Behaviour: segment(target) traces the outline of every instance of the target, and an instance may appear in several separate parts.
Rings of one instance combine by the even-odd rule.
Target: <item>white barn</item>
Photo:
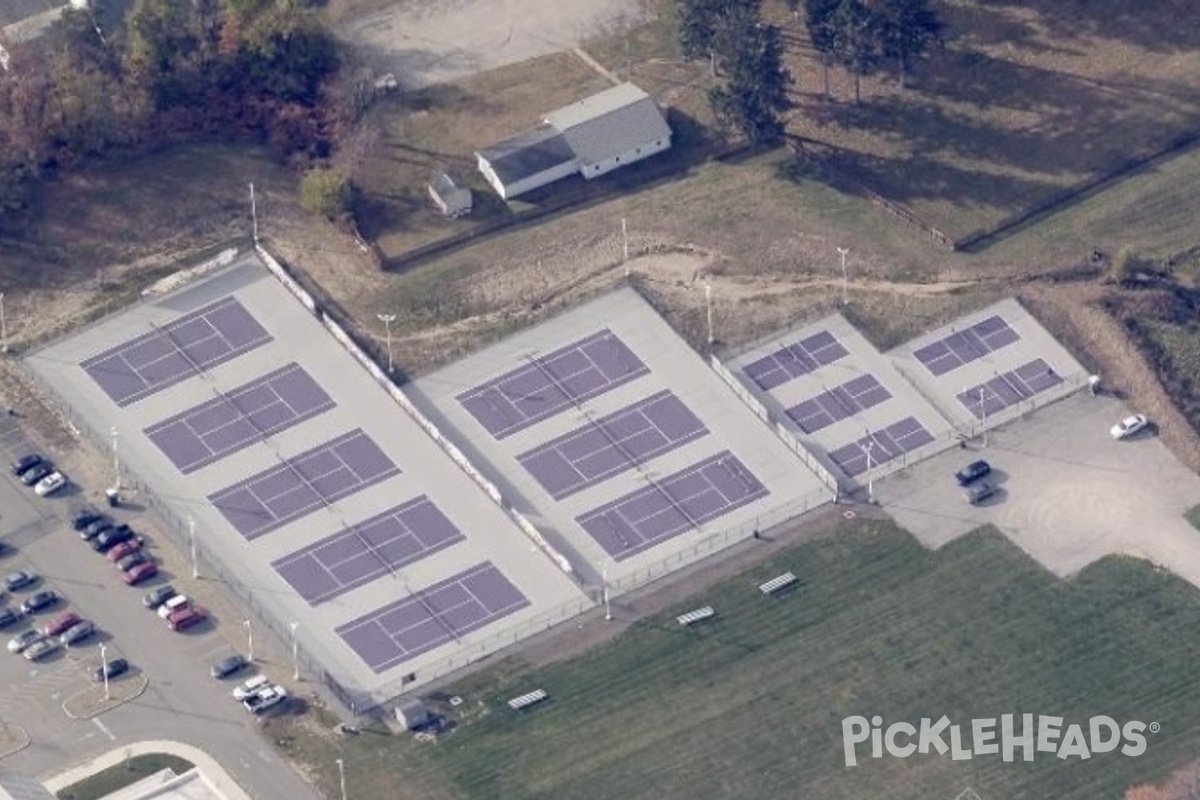
[[[671,145],[671,131],[660,108],[648,94],[632,83],[624,83],[548,114],[537,129],[512,137],[476,153],[479,170],[502,198],[509,199],[573,174],[591,179],[668,149]]]

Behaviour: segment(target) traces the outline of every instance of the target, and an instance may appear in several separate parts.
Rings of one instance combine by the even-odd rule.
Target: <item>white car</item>
[[[235,688],[232,693],[233,697],[237,700],[242,701],[259,691],[270,685],[267,675],[259,674],[250,678]]]
[[[40,480],[35,486],[35,493],[40,496],[48,496],[60,490],[65,487],[67,483],[67,479],[61,472],[55,471]]]
[[[278,684],[262,688],[242,700],[243,706],[250,712],[257,715],[286,700],[288,693],[286,689]]]
[[[1129,437],[1145,428],[1148,424],[1147,418],[1143,415],[1139,414],[1135,414],[1124,419],[1113,426],[1110,430],[1111,437],[1115,440],[1120,440]]]
[[[163,604],[158,607],[156,612],[159,617],[165,620],[175,612],[188,606],[189,602],[187,597],[180,594],[169,598]]]
[[[45,638],[41,631],[34,629],[27,629],[9,640],[7,644],[7,650],[11,653],[21,653],[33,644]]]

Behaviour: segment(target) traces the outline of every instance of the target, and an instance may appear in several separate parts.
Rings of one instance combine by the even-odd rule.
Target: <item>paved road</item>
[[[228,694],[232,686],[212,680],[207,673],[208,663],[245,642],[244,616],[215,584],[193,583],[180,555],[172,551],[163,537],[152,537],[151,544],[174,585],[195,588],[202,601],[222,609],[213,623],[193,633],[175,634],[139,603],[141,591],[123,586],[114,567],[79,541],[65,520],[71,504],[82,502],[79,496],[42,501],[7,475],[7,464],[28,446],[15,420],[0,418],[0,454],[6,473],[0,480],[0,534],[17,552],[0,560],[2,573],[28,568],[42,576],[42,583],[66,596],[69,604],[39,617],[40,622],[70,607],[95,621],[103,634],[75,655],[98,660],[97,644],[104,640],[110,657],[124,655],[150,678],[147,690],[138,698],[91,721],[69,719],[61,708],[62,700],[88,686],[84,670],[62,654],[36,665],[0,651],[0,721],[24,726],[32,740],[30,746],[0,761],[3,768],[43,778],[127,743],[150,739],[171,739],[196,746],[210,753],[252,797],[268,800],[315,800],[318,796],[268,744],[249,715]],[[290,665],[278,656],[279,645],[262,632],[255,636],[256,656],[273,675],[290,678]],[[140,530],[152,531],[153,522],[135,511],[121,516]]]

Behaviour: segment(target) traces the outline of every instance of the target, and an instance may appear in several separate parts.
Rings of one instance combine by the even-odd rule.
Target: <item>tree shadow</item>
[[[1200,25],[1194,24],[1195,5],[1187,0],[979,0],[977,6],[997,10],[1023,9],[1035,13],[1039,23],[1046,31],[1046,38],[1067,41],[1087,36],[1127,42],[1152,52],[1163,53],[1195,50],[1200,44]]]

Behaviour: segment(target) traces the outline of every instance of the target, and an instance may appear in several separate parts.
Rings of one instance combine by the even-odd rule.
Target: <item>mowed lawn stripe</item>
[[[985,785],[995,797],[1118,797],[1121,786],[1155,777],[1192,756],[1200,742],[1200,698],[1186,677],[1200,652],[1200,593],[1180,581],[1132,559],[1108,559],[1066,583],[1047,573],[995,531],[980,531],[931,553],[889,523],[854,520],[830,535],[793,548],[757,569],[635,626],[612,643],[564,663],[525,673],[506,666],[466,681],[454,691],[483,700],[489,712],[465,720],[433,753],[463,796],[473,798],[646,798],[654,800],[802,796],[807,798],[940,797],[949,785]],[[1084,725],[1094,713],[1163,724],[1139,759],[1104,753],[1082,762],[1039,752],[1034,763],[1007,764],[990,755],[959,763],[927,756],[873,760],[860,745],[860,766],[849,770],[842,763],[841,718],[879,713],[889,722],[947,715],[960,724],[1005,713],[1057,714]],[[508,697],[539,686],[550,691],[552,702],[522,715],[510,714],[503,704]],[[756,584],[791,569],[802,583],[789,597],[763,598]],[[692,629],[679,628],[674,616],[701,605],[714,605],[719,618]]]

